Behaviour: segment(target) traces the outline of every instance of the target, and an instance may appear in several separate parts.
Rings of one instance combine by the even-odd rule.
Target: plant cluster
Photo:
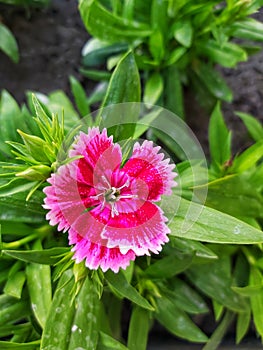
[[[82,73],[101,81],[88,97],[82,86],[74,77],[69,77],[73,103],[63,91],[54,91],[48,95],[28,93],[27,104],[20,107],[7,91],[2,91],[0,102],[0,299],[0,349],[25,349],[146,350],[150,330],[157,321],[173,335],[191,342],[204,344],[204,350],[216,349],[232,324],[236,328],[236,342],[240,343],[254,323],[254,335],[263,338],[263,303],[262,284],[263,276],[262,233],[263,213],[263,125],[249,114],[237,112],[247,129],[252,144],[240,154],[231,153],[232,135],[224,121],[219,100],[231,101],[231,93],[214,68],[214,62],[230,68],[248,57],[248,47],[232,42],[232,38],[261,39],[262,24],[247,16],[262,6],[261,1],[172,1],[95,1],[82,0],[79,7],[83,22],[93,37],[84,50]],[[77,155],[73,151],[81,131],[86,132],[105,128],[122,150],[123,159],[122,168],[130,161],[133,144],[140,138],[147,139],[161,145],[176,164],[178,186],[172,188],[172,194],[161,201],[160,206],[168,220],[169,240],[158,254],[137,256],[126,268],[116,273],[112,270],[90,269],[85,266],[85,259],[77,263],[71,248],[79,242],[69,245],[67,234],[59,232],[61,222],[76,229],[72,222],[65,222],[66,208],[57,221],[58,229],[46,220],[47,210],[42,207],[48,196],[53,200],[61,193],[48,189],[62,169],[70,169],[71,165],[82,161],[85,153]],[[199,97],[208,101],[212,111],[208,129],[210,161],[208,165],[202,152],[185,124],[172,113],[163,108],[150,106],[155,103],[183,116],[183,95],[182,84],[194,84]],[[216,328],[213,334],[207,334],[195,316],[209,314],[214,320]],[[111,185],[111,192],[107,192],[114,204],[119,193],[117,186]],[[90,68],[106,63],[112,72],[97,71]],[[129,316],[126,335],[123,329],[123,309]],[[88,214],[95,210],[93,204],[83,211]],[[72,200],[69,212],[76,212]],[[98,193],[92,193],[91,198],[98,200]],[[111,219],[120,214],[112,211]],[[103,202],[100,213],[106,208]],[[88,239],[83,233],[81,239]]]
[[[80,1],[80,13],[87,30],[92,36],[83,49],[83,66],[82,73],[86,76],[93,79],[107,79],[110,75],[106,72],[96,71],[96,67],[104,63],[109,70],[117,63],[122,52],[126,51],[129,47],[133,49],[137,65],[141,73],[143,84],[143,102],[162,105],[183,118],[184,113],[183,86],[191,86],[199,102],[210,111],[214,106],[216,100],[231,102],[233,96],[231,91],[220,74],[215,68],[215,64],[233,69],[238,63],[246,60],[250,54],[257,52],[261,48],[254,44],[254,41],[262,42],[263,24],[255,19],[248,16],[256,12],[262,5],[263,1],[228,1],[224,2],[217,0],[205,1],[168,1],[148,0],[143,2],[135,1]]]

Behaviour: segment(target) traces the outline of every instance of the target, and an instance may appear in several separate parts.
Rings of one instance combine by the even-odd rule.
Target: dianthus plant
[[[168,235],[170,231],[166,224],[167,220],[161,208],[153,202],[159,202],[162,194],[171,195],[172,187],[176,185],[174,167],[168,158],[164,160],[164,154],[159,152],[160,146],[154,146],[152,142],[146,140],[140,145],[137,141],[134,145],[131,157],[122,167],[122,154],[120,145],[113,142],[112,136],[108,137],[106,128],[101,131],[95,127],[89,129],[87,134],[82,132],[76,139],[68,156],[75,159],[71,162],[61,166],[48,180],[51,186],[47,186],[44,190],[46,195],[44,208],[48,209],[47,218],[51,225],[58,225],[58,230],[68,231],[69,243],[73,245],[74,257],[77,263],[84,260],[87,267],[94,270],[100,267],[104,272],[109,269],[118,272],[120,267],[125,269],[136,256],[150,255],[150,252],[157,253],[162,249],[162,245],[168,241]]]

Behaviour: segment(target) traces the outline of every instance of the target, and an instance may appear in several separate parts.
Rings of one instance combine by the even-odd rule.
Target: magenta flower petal
[[[103,245],[98,244],[90,241],[82,237],[74,230],[70,230],[69,235],[69,244],[74,245],[72,251],[75,251],[74,257],[78,263],[85,260],[85,264],[88,268],[93,269],[98,269],[100,266],[103,272],[104,272],[110,269],[117,273],[120,267],[124,269],[129,265],[131,261],[135,260],[135,253],[130,249],[126,254],[122,254],[118,248],[109,248]]]
[[[159,153],[160,147],[158,146],[153,147],[153,142],[145,140],[142,144],[136,143],[134,146],[132,156],[123,167],[124,171],[133,178],[141,179],[148,187],[148,200],[156,201],[160,201],[160,196],[164,194],[169,195],[172,193],[171,188],[177,185],[174,179],[177,175],[173,170],[176,166],[173,164],[169,164],[169,159],[163,159],[165,154]]]
[[[85,183],[92,185],[96,184],[101,181],[101,177],[108,171],[111,170],[112,171],[121,164],[122,157],[121,150],[120,146],[117,144],[113,144],[112,137],[108,137],[106,129],[104,129],[101,134],[98,128],[89,129],[87,135],[81,132],[76,142],[73,146],[73,150],[70,151],[70,157],[79,156],[84,156],[79,160],[78,167],[78,171],[77,178],[78,182]]]
[[[167,236],[170,232],[169,228],[164,224],[167,220],[163,214],[162,210],[154,204],[148,201],[147,200],[139,209],[134,212],[120,213],[109,220],[102,234],[102,238],[107,239],[107,247],[118,247],[121,252],[125,253],[131,249],[139,256],[144,255],[150,255],[150,251],[157,254],[162,248],[162,244],[166,243],[169,240]]]
[[[101,267],[103,271],[110,269],[116,272],[121,268],[126,268],[131,260],[138,256],[152,253],[157,253],[162,249],[162,245],[168,241],[168,235],[170,231],[166,224],[167,220],[159,207],[151,202],[159,200],[161,195],[171,193],[171,187],[176,185],[173,178],[177,175],[172,171],[175,165],[169,164],[169,160],[164,160],[164,155],[159,153],[160,147],[154,147],[152,142],[146,141],[140,146],[136,143],[133,150],[132,158],[128,160],[124,167],[120,168],[122,158],[120,146],[113,143],[112,137],[108,137],[105,129],[101,132],[96,128],[91,128],[87,134],[81,133],[76,140],[70,153],[70,157],[81,157],[61,167],[47,181],[51,184],[43,190],[46,195],[44,208],[48,209],[47,217],[51,225],[58,225],[58,230],[69,231],[69,243],[73,245],[74,257],[77,262],[84,260],[87,267],[94,269]]]
[[[90,197],[95,194],[94,188],[90,186],[86,186],[85,191],[85,199],[81,198],[81,194],[79,193],[79,189],[76,182],[76,161],[75,161],[67,165],[61,166],[56,174],[52,174],[50,179],[46,180],[52,185],[47,187],[43,190],[46,195],[44,202],[45,203],[43,207],[50,210],[47,214],[47,219],[50,220],[50,224],[54,225],[58,224],[58,230],[68,230],[77,218],[84,212],[87,207],[91,207],[98,202]]]

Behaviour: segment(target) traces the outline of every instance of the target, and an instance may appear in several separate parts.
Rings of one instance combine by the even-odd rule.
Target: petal
[[[160,147],[158,146],[154,147],[152,141],[145,140],[141,146],[139,143],[135,143],[132,156],[127,162],[124,166],[123,169],[129,176],[137,180],[143,181],[147,185],[148,191],[148,200],[159,201],[162,194],[170,195],[172,192],[171,188],[177,185],[174,179],[177,175],[173,170],[175,166],[174,164],[169,164],[170,159],[163,159],[165,154],[159,153]],[[145,188],[143,194],[141,198],[145,198]]]
[[[107,222],[110,216],[110,211],[107,207],[102,211],[99,206],[87,212],[84,212],[76,218],[75,222],[71,226],[72,229],[85,239],[93,243],[107,246],[107,240],[102,239],[102,232],[104,231],[106,222]],[[97,217],[101,217],[99,221]]]
[[[51,185],[44,188],[43,192],[46,194],[43,207],[50,210],[46,216],[47,220],[50,220],[50,224],[54,225],[58,224],[58,230],[67,230],[75,221],[78,217],[83,215],[87,208],[97,204],[99,200],[95,200],[90,197],[96,194],[94,188],[86,185],[85,188],[84,195],[80,190],[79,184],[76,181],[77,161],[74,161],[66,165],[60,167],[57,173],[51,175],[51,177],[47,180]]]
[[[123,212],[111,218],[110,211],[107,207],[103,211],[93,210],[90,213],[96,221],[105,226],[101,233],[101,237],[104,241],[106,246],[109,248],[119,248],[122,253],[127,253],[130,249],[137,255],[150,255],[149,250],[157,254],[162,248],[162,244],[168,242],[167,234],[171,232],[165,223],[167,220],[164,216],[162,210],[152,203],[148,201],[143,203],[140,208],[135,211]]]
[[[113,171],[117,167],[120,165],[122,157],[120,145],[116,144],[113,144],[112,136],[110,137],[107,136],[107,131],[105,128],[100,134],[99,128],[89,128],[88,134],[81,132],[73,146],[73,149],[69,152],[70,157],[83,156],[78,162],[78,173],[77,175],[78,181],[91,185],[95,185],[101,181],[101,177],[109,170]]]
[[[104,272],[110,269],[117,273],[120,267],[124,269],[129,265],[131,261],[135,259],[135,254],[131,250],[124,254],[122,254],[118,248],[108,248],[105,246],[92,242],[89,240],[80,236],[77,232],[72,229],[69,232],[69,244],[73,244],[74,246],[71,250],[75,252],[74,257],[77,263],[82,262],[80,261],[85,260],[85,264],[88,268],[93,269],[98,269],[100,266],[103,272]]]

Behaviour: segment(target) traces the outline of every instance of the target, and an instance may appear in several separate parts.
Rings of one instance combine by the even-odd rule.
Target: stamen
[[[123,184],[120,188],[119,186],[118,190],[124,189],[122,188],[127,187],[130,185],[130,180],[129,179],[124,183],[126,184]]]
[[[115,206],[115,203],[112,203],[111,206],[111,216],[113,219],[114,215],[117,215],[118,217],[119,213]]]
[[[103,181],[107,184],[110,189],[111,185],[108,180],[103,174],[102,177],[101,177]]]
[[[126,194],[128,195],[121,195],[117,198],[120,199],[125,199],[134,198],[138,198],[138,195]]]
[[[100,199],[98,197],[102,196],[103,195],[104,195],[103,191],[102,193],[100,193],[94,196],[90,196],[91,199]]]
[[[128,187],[129,187],[130,183],[129,179],[121,186],[117,188],[111,185],[106,177],[107,176],[102,175],[101,178],[102,183],[97,184],[96,190],[101,192],[94,196],[90,196],[91,199],[99,200],[98,199],[103,196],[103,200],[101,201],[101,205],[100,212],[101,210],[102,212],[106,205],[106,203],[110,205],[111,211],[111,215],[112,219],[115,215],[120,215],[116,207],[116,202],[121,199],[139,198],[138,197],[138,195],[128,194],[121,195],[120,192],[123,188]]]

